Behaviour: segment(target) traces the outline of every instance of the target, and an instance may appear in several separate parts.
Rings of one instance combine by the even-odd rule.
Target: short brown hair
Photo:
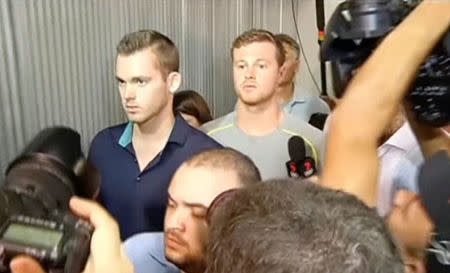
[[[247,156],[238,151],[231,148],[215,148],[211,149],[205,150],[187,160],[184,164],[190,167],[204,167],[214,169],[219,169],[229,171],[233,171],[236,173],[240,183],[244,186],[251,185],[261,181],[260,173],[258,169],[251,159]]]
[[[296,54],[296,56],[297,60],[300,56],[300,49],[299,45],[292,37],[288,35],[283,33],[280,33],[275,35],[275,38],[279,40],[282,44],[282,45],[285,44],[289,45],[294,51]],[[284,46],[283,47],[284,49]]]
[[[277,62],[280,66],[284,63],[285,59],[285,53],[282,43],[269,31],[261,29],[252,29],[243,33],[237,37],[234,41],[232,45],[231,54],[233,60],[233,50],[256,42],[267,42],[271,43],[275,46],[276,50],[276,56]]]
[[[198,121],[200,125],[201,125],[212,120],[212,116],[209,108],[206,102],[200,94],[192,90],[183,90],[175,93],[173,101],[173,110],[174,114],[181,113],[187,114],[195,117]]]
[[[117,46],[117,54],[126,56],[131,55],[146,48],[150,48],[157,58],[163,75],[165,78],[170,72],[179,72],[179,55],[178,50],[174,43],[166,36],[156,31],[147,29],[148,30],[141,30],[127,34],[123,37]]]

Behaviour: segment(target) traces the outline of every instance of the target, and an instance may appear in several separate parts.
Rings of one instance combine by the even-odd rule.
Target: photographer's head
[[[269,31],[257,29],[253,29],[243,33],[234,40],[232,48],[233,74],[234,84],[236,93],[239,99],[243,104],[252,106],[257,105],[264,105],[270,102],[277,103],[275,93],[277,87],[281,81],[284,68],[282,69],[285,58],[283,46],[279,40]]]
[[[418,180],[418,185],[400,185],[400,189],[395,194],[393,208],[387,218],[387,222],[392,233],[402,251],[403,257],[411,272],[430,272],[434,273],[447,272],[450,268],[450,250],[445,242],[450,238],[450,221],[448,217],[450,210],[450,205],[448,201],[450,196],[450,190],[448,186],[448,178],[450,175],[450,159],[444,150],[437,153],[427,160],[420,168],[420,174],[417,174]]]
[[[141,124],[156,117],[172,115],[172,107],[173,94],[181,84],[181,76],[178,72],[179,68],[179,57],[177,48],[169,38],[158,32],[151,30],[142,30],[125,35],[119,43],[117,47],[116,72],[116,76],[123,106],[130,121]]]
[[[428,244],[434,226],[426,211],[423,206],[420,196],[418,194],[408,190],[400,190],[395,195],[391,212],[386,219],[390,230],[400,249],[405,263],[409,271],[407,272],[425,272],[423,261],[425,257],[425,250]]]
[[[403,272],[403,263],[381,218],[354,196],[321,187],[312,183],[284,179],[272,180],[237,191],[230,201],[224,203],[213,212],[211,220],[206,272],[211,273],[234,272],[245,273],[280,272],[288,273],[311,272],[329,273],[334,272],[360,273],[380,272]]]
[[[165,234],[166,258],[184,271],[190,273],[203,272],[205,265],[205,246],[208,234],[207,229],[206,215],[208,207],[216,196],[225,191],[253,184],[261,180],[258,169],[248,157],[230,148],[207,150],[196,155],[181,165],[175,174],[168,189],[169,199],[165,219]]]

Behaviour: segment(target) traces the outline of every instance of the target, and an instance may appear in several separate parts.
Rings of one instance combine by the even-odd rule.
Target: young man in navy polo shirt
[[[108,128],[97,134],[91,145],[88,159],[100,170],[102,181],[99,200],[119,222],[122,239],[143,231],[162,231],[167,200],[167,190],[171,177],[180,164],[193,155],[208,148],[220,147],[219,144],[201,132],[191,127],[179,116],[175,117],[172,111],[173,94],[181,84],[181,76],[178,71],[179,67],[179,57],[177,48],[169,38],[155,31],[143,30],[125,35],[117,46],[116,75],[122,103],[130,122]]]

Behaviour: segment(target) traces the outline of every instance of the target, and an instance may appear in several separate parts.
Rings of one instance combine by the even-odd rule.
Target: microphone
[[[298,136],[292,136],[288,142],[288,149],[290,160],[286,164],[287,172],[289,177],[298,178],[306,178],[311,176],[316,173],[316,168],[314,159],[310,157],[306,156],[306,145],[304,139]]]

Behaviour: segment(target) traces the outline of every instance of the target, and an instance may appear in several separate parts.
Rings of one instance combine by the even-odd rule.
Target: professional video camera
[[[99,186],[99,180],[94,169],[87,164],[80,147],[80,137],[78,133],[68,128],[60,127],[46,129],[39,133],[17,158],[6,169],[4,185],[0,189],[0,272],[8,271],[8,264],[13,257],[20,254],[26,254],[39,260],[44,267],[51,272],[79,273],[83,270],[89,253],[91,236],[93,229],[89,223],[73,215],[69,208],[69,201],[71,196],[76,195],[88,198],[92,198],[96,196]]]
[[[337,7],[327,25],[326,34],[321,50],[321,57],[323,61],[331,61],[334,89],[336,97],[341,97],[346,87],[356,70],[369,56],[381,41],[421,0],[347,0]],[[407,98],[410,102],[412,110],[419,121],[437,127],[443,126],[450,123],[450,31],[445,36],[422,66]]]

